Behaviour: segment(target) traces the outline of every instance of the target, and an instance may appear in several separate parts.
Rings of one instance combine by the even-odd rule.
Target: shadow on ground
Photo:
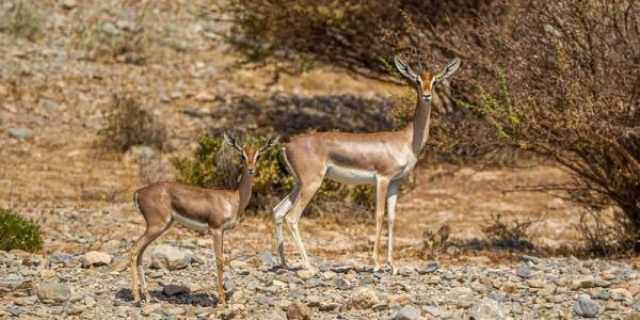
[[[234,97],[219,106],[212,112],[208,114],[186,114],[194,116],[206,116],[219,120],[224,118],[223,125],[237,128],[248,129],[260,133],[272,130],[286,137],[311,130],[324,131],[371,132],[390,130],[394,127],[391,114],[392,106],[388,100],[377,98],[365,98],[348,95],[308,97],[274,95],[262,102],[247,96]],[[214,133],[218,128],[213,128]]]
[[[161,288],[154,290],[150,290],[152,301],[155,300],[159,302],[165,302],[178,305],[189,305],[206,307],[217,305],[218,301],[217,297],[213,294],[210,295],[206,293],[183,293],[169,297],[164,294]],[[115,301],[130,303],[134,300],[130,289],[122,288],[115,295]]]

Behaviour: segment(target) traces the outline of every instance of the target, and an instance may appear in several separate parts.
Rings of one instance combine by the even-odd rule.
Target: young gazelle
[[[146,229],[144,233],[135,243],[131,249],[129,259],[132,274],[131,287],[135,303],[140,303],[141,293],[146,303],[149,298],[142,262],[144,252],[151,242],[157,239],[171,227],[174,221],[195,230],[203,232],[210,232],[213,236],[213,244],[216,257],[218,284],[218,300],[225,305],[225,298],[223,286],[223,270],[224,266],[223,245],[223,239],[224,231],[233,228],[249,202],[252,191],[253,177],[256,172],[256,164],[261,153],[266,149],[278,143],[278,138],[271,138],[259,149],[249,145],[242,147],[231,137],[224,133],[224,142],[240,153],[243,159],[243,169],[238,190],[209,189],[168,182],[155,183],[138,190],[134,194],[134,203],[143,216],[146,222]],[[127,268],[126,261],[124,266],[115,267],[119,272]]]
[[[378,253],[380,244],[383,218],[386,204],[388,213],[388,250],[387,261],[395,274],[396,269],[393,263],[393,253],[395,209],[400,179],[408,174],[414,167],[418,158],[428,139],[430,122],[432,94],[440,83],[452,75],[459,67],[460,59],[453,59],[436,77],[426,71],[417,74],[406,64],[396,56],[395,63],[398,70],[414,86],[417,96],[417,102],[414,120],[404,128],[394,132],[360,133],[326,132],[305,134],[295,137],[284,145],[284,155],[290,174],[295,178],[295,185],[291,193],[284,198],[273,210],[274,218],[276,245],[282,264],[286,265],[284,253],[282,229],[285,217],[296,246],[302,257],[305,268],[312,269],[307,256],[298,227],[298,223],[303,212],[325,177],[348,184],[371,184],[376,186],[376,235],[373,256],[376,270],[380,268]]]

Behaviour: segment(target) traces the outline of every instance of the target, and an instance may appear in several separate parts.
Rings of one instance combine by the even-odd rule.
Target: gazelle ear
[[[434,77],[434,83],[438,83],[443,81],[447,79],[451,76],[459,69],[461,62],[462,61],[458,58],[454,58],[449,62],[439,74]]]
[[[224,142],[228,145],[236,150],[242,154],[243,153],[242,148],[238,145],[237,141],[225,132],[224,131],[223,136]]]
[[[274,135],[276,136],[271,136],[267,143],[267,146],[270,147],[277,145],[279,142],[281,137],[278,135]]]
[[[280,139],[280,136],[278,135],[274,136],[270,136],[265,143],[259,150],[260,153],[267,149],[272,147],[278,144]]]
[[[394,62],[397,69],[403,76],[413,83],[419,83],[419,79],[415,72],[398,56],[394,56]]]

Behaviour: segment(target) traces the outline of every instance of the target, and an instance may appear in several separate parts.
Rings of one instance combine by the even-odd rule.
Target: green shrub
[[[0,250],[8,251],[14,249],[18,249],[30,252],[35,252],[41,250],[43,245],[43,241],[40,230],[40,226],[34,222],[26,219],[9,210],[0,208]]]
[[[102,139],[103,145],[109,149],[125,152],[134,145],[147,145],[162,149],[167,136],[166,128],[151,114],[146,110],[142,108],[139,101],[132,97],[121,95],[114,95],[111,108],[108,112],[106,116],[107,123],[106,127],[98,132]]]

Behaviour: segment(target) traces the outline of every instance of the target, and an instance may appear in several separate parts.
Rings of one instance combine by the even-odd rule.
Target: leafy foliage
[[[34,222],[26,219],[7,209],[0,208],[0,234],[2,235],[0,238],[0,250],[9,251],[13,249],[18,249],[30,252],[35,252],[41,250],[44,242],[41,236],[40,226]]]

